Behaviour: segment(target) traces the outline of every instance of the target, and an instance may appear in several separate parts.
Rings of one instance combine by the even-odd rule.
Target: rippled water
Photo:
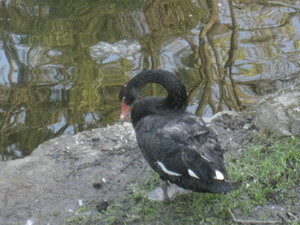
[[[203,0],[169,0],[161,1],[147,0],[97,1],[76,0],[72,1],[23,1],[9,0],[0,2],[0,153],[3,160],[12,159],[26,156],[41,143],[51,138],[64,134],[73,134],[79,131],[114,123],[118,121],[120,110],[117,96],[121,84],[141,70],[148,68],[162,68],[176,73],[186,85],[189,97],[189,110],[203,116],[209,116],[223,109],[240,110],[255,102],[259,97],[275,91],[282,87],[290,86],[300,82],[300,1],[272,1],[220,0],[217,5],[207,6]],[[162,95],[163,91],[159,86],[151,85],[145,91],[144,95]],[[215,12],[215,22],[209,22],[211,12]]]

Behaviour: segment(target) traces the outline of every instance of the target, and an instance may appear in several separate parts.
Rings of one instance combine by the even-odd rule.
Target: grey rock
[[[300,87],[295,87],[282,90],[270,96],[265,97],[254,106],[249,109],[254,111],[254,124],[260,129],[266,130],[273,133],[278,136],[283,136],[300,135]]]

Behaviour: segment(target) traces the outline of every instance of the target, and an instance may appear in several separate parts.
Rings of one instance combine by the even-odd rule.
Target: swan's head
[[[122,87],[119,93],[119,99],[121,102],[121,108],[122,110],[121,115],[121,119],[123,120],[127,117],[131,110],[131,107],[139,94],[139,91],[135,89],[137,88],[131,87],[126,82]]]
[[[119,100],[125,104],[129,106],[133,104],[137,96],[136,95],[135,91],[133,89],[129,87],[127,83],[125,83],[122,87],[119,93]]]

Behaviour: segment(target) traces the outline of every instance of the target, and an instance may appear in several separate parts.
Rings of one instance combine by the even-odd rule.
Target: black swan
[[[190,113],[186,112],[187,102],[187,97],[185,87],[175,75],[167,71],[161,70],[146,70],[141,72],[124,84],[120,91],[119,96],[122,106],[121,120],[125,118],[127,114],[131,111],[131,119],[136,135],[138,145],[144,157],[149,164],[159,175],[163,181],[174,183],[180,187],[197,192],[224,193],[228,193],[233,187],[226,181],[226,172],[223,160],[223,152],[218,141],[215,133],[205,125],[202,119]],[[141,89],[148,83],[157,83],[161,85],[166,89],[168,93],[167,97],[147,97],[140,100],[136,100],[139,96]],[[168,199],[166,185],[162,188],[166,200]]]

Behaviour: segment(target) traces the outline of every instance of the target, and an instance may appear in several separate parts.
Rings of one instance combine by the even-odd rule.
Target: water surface
[[[142,69],[162,68],[176,73],[187,87],[189,100],[189,110],[201,116],[209,116],[221,110],[240,110],[252,104],[262,96],[274,92],[280,88],[294,85],[299,82],[300,58],[300,1],[259,1],[233,0],[209,1],[210,5],[201,0],[166,0],[162,1],[148,0],[98,1],[77,0],[69,1],[52,0],[36,1],[28,0],[22,1],[0,1],[0,153],[3,161],[26,156],[41,143],[51,138],[65,134],[72,134],[84,130],[113,124],[119,120],[120,106],[117,96],[120,86]],[[161,95],[165,93],[159,86],[151,85],[145,90],[144,95]]]

